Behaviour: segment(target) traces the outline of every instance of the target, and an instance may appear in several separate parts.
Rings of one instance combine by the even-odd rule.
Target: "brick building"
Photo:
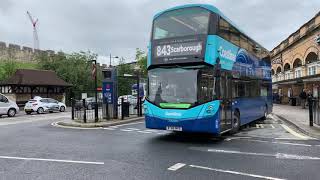
[[[320,27],[320,11],[315,16],[287,38],[271,51],[272,69],[273,92],[279,94],[282,98],[282,103],[288,103],[289,100],[288,96],[294,97],[298,97],[302,90],[306,89],[311,91],[315,97],[320,97]]]

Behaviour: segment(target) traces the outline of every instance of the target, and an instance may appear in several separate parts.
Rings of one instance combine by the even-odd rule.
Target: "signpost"
[[[113,82],[103,82],[103,97],[104,103],[111,104],[113,103]]]
[[[110,119],[109,106],[108,108],[109,104],[113,104],[114,99],[113,98],[113,82],[103,82],[103,87],[102,91],[103,95],[103,101],[105,105],[106,103],[106,115],[107,119]]]

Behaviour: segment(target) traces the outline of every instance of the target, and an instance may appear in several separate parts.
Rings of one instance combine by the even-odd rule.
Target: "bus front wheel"
[[[238,132],[240,128],[240,115],[239,111],[235,111],[232,119],[233,123],[232,121],[233,124],[231,125],[233,126],[231,131],[229,132],[232,134],[234,134]]]

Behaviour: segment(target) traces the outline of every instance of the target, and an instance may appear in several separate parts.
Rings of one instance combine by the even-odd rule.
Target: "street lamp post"
[[[96,60],[92,60],[92,61],[94,64],[94,69],[92,71],[94,72],[92,72],[94,77],[95,87],[95,91],[94,89],[95,93],[95,122],[98,122],[98,103],[97,98],[98,100],[97,84],[97,62]]]
[[[141,108],[140,93],[140,75],[139,77],[140,68],[139,66],[135,66],[134,69],[136,73],[137,81],[137,111],[138,117],[142,116]]]
[[[120,57],[116,56],[112,56],[110,53],[110,58],[109,67],[113,66],[112,65],[112,61],[111,63],[112,59],[113,58],[117,58],[118,59]]]

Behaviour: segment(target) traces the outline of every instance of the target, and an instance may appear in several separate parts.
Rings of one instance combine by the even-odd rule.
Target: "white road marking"
[[[115,128],[105,127],[107,128],[103,128],[103,129],[108,130],[115,130]]]
[[[225,141],[228,141],[236,139],[249,139],[252,137],[229,137],[231,138],[226,138]]]
[[[13,125],[17,124],[28,123],[40,121],[48,121],[55,120],[63,118],[70,117],[69,115],[67,116],[63,115],[65,116],[52,117],[48,118],[50,117],[37,116],[39,117],[35,119],[24,120],[20,120],[20,117],[14,120],[18,120],[17,121],[9,122],[0,122],[0,126]]]
[[[152,129],[148,129],[143,131],[155,133],[159,131],[157,130]]]
[[[208,149],[208,152],[224,153],[229,154],[233,154],[250,155],[259,156],[274,157],[278,159],[287,159],[304,160],[320,160],[320,158],[319,157],[303,156],[291,154],[279,153],[274,154],[260,153],[249,152],[233,151],[229,150],[213,149]]]
[[[249,139],[245,141],[260,142],[265,143],[280,144],[288,145],[301,146],[310,147],[313,145],[303,144],[294,143],[284,142],[279,142],[271,141],[257,140],[253,140]]]
[[[320,158],[319,157],[303,156],[297,155],[287,154],[281,153],[277,153],[276,156],[276,158],[281,159],[289,159],[304,160],[320,160]]]
[[[153,132],[145,131],[138,131],[136,132],[143,133],[147,133],[145,134],[150,133],[151,133]]]
[[[130,132],[135,130],[127,129],[120,129],[120,131]]]
[[[137,128],[125,128],[128,129],[136,131],[141,130]]]
[[[233,151],[229,150],[213,149],[208,149],[208,152],[224,153],[231,154],[239,154],[250,155],[265,156],[276,156],[272,154],[260,153],[249,152]]]
[[[173,171],[175,171],[185,166],[187,164],[181,163],[177,163],[173,165],[168,168],[168,170]]]
[[[246,173],[242,172],[227,170],[212,168],[201,166],[193,165],[189,165],[190,167],[202,169],[213,171],[226,173],[239,175],[253,177],[262,179],[273,180],[284,180],[286,179],[278,178],[274,177],[266,176],[259,175]]]
[[[270,124],[270,126],[274,129],[275,129],[274,125]]]
[[[283,124],[280,124],[285,130],[296,137],[300,138],[301,139],[307,140],[310,139],[315,139],[308,136],[304,135],[302,135],[296,132],[287,126]]]
[[[144,123],[144,121],[140,122],[136,122],[124,124],[112,126],[112,127],[116,127],[114,128],[125,126],[139,124]]]
[[[39,161],[56,162],[69,163],[84,164],[88,164],[103,165],[104,163],[105,162],[100,162],[84,161],[79,161],[69,160],[53,159],[34,158],[15,157],[11,156],[0,156],[0,159],[11,159],[20,160],[35,161]]]

